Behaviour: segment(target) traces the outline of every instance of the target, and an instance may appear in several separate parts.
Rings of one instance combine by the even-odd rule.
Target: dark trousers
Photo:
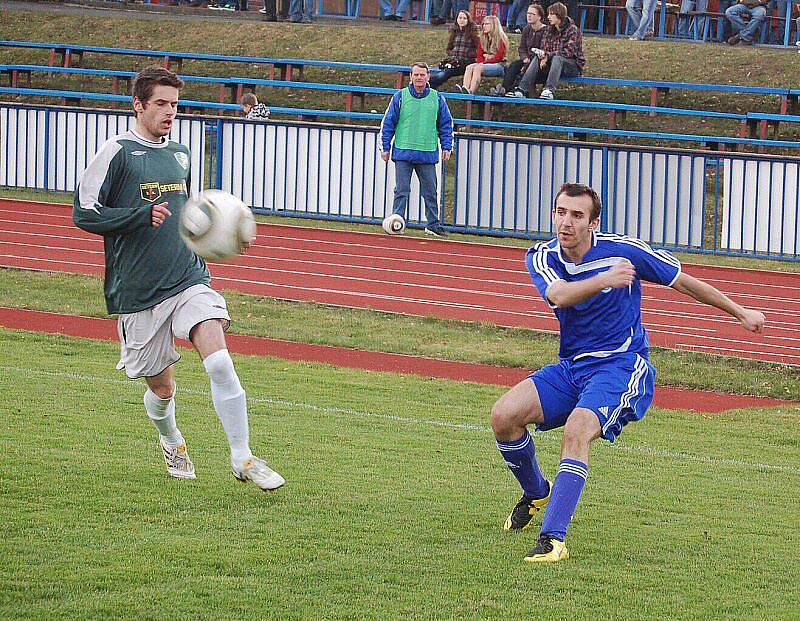
[[[518,79],[523,72],[525,65],[521,59],[517,59],[509,64],[506,69],[502,85],[505,92],[511,92],[515,87]]]
[[[276,20],[279,16],[284,19],[288,19],[288,15],[289,5],[288,0],[281,0],[278,6],[277,0],[263,0],[263,6],[266,12],[265,18],[272,21]]]

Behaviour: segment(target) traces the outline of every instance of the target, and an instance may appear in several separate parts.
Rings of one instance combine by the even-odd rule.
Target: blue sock
[[[545,534],[560,541],[564,541],[568,527],[572,518],[583,488],[588,472],[588,466],[580,461],[566,458],[561,460],[558,472],[554,482],[551,497],[546,509],[541,528],[541,534]]]
[[[510,470],[519,482],[523,490],[523,494],[528,498],[537,499],[547,496],[548,492],[548,485],[539,468],[535,455],[535,449],[533,440],[526,429],[519,439],[509,442],[503,442],[497,441],[496,444]]]

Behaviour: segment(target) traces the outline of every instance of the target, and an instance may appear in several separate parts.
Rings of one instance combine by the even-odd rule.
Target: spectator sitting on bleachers
[[[467,94],[475,94],[483,76],[490,77],[504,77],[506,62],[506,52],[508,45],[508,39],[497,17],[493,15],[488,15],[483,18],[477,53],[476,62],[467,66],[464,74],[463,85],[457,85],[460,92]]]
[[[566,6],[560,2],[556,2],[548,8],[548,20],[550,24],[546,31],[544,49],[545,54],[540,60],[540,74],[536,79],[543,79],[546,71],[545,87],[540,94],[541,99],[553,99],[555,90],[561,77],[574,77],[582,75],[585,64],[585,58],[582,46],[582,34],[571,18],[567,16]]]
[[[510,63],[506,70],[502,84],[497,86],[490,91],[492,95],[500,96],[513,92],[516,81],[522,74],[522,80],[531,71],[530,81],[531,85],[538,71],[538,61],[544,54],[543,49],[543,42],[546,29],[544,21],[544,10],[540,4],[529,4],[526,13],[527,25],[523,31],[519,47],[519,59]],[[530,70],[532,64],[534,68]]]
[[[468,11],[459,11],[455,22],[451,27],[444,60],[440,62],[439,69],[431,69],[430,86],[436,89],[452,77],[463,75],[467,66],[475,61],[477,53],[478,41],[477,28]]]
[[[470,14],[470,4],[469,0],[443,0],[438,13],[439,14],[429,20],[432,25],[441,25],[446,23],[454,13],[457,16],[460,11],[465,11]]]
[[[270,115],[270,111],[264,103],[259,103],[255,93],[245,93],[241,98],[240,102],[245,118],[252,120],[267,120]]]
[[[765,19],[767,10],[766,7],[770,0],[740,0],[740,2],[728,8],[725,12],[726,17],[735,33],[726,40],[729,45],[743,45],[748,46],[753,44],[755,37],[759,31]],[[749,21],[744,20],[749,17]]]

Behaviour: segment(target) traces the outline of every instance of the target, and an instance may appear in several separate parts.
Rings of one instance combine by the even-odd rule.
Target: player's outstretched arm
[[[630,262],[624,261],[613,266],[608,270],[593,277],[582,281],[569,282],[558,280],[548,287],[546,294],[551,303],[557,307],[562,308],[574,306],[581,303],[598,294],[606,288],[624,288],[632,284],[636,274],[635,269]]]
[[[700,302],[717,308],[735,317],[750,332],[760,333],[764,330],[765,316],[760,311],[745,308],[734,302],[714,287],[685,273],[681,273],[672,286],[675,290],[690,296]]]

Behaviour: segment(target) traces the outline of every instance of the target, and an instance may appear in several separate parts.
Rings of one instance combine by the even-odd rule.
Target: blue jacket
[[[398,91],[393,97],[384,115],[381,128],[382,152],[388,152],[391,146],[400,113],[402,91]],[[453,144],[453,125],[451,113],[443,96],[439,94],[439,108],[437,122],[437,129],[442,150],[451,151]],[[421,164],[436,164],[439,160],[439,151],[423,151],[393,148],[391,152],[393,161],[406,161]],[[412,96],[419,98],[427,96],[431,87],[427,86],[421,95],[416,92],[411,83],[407,87]]]

